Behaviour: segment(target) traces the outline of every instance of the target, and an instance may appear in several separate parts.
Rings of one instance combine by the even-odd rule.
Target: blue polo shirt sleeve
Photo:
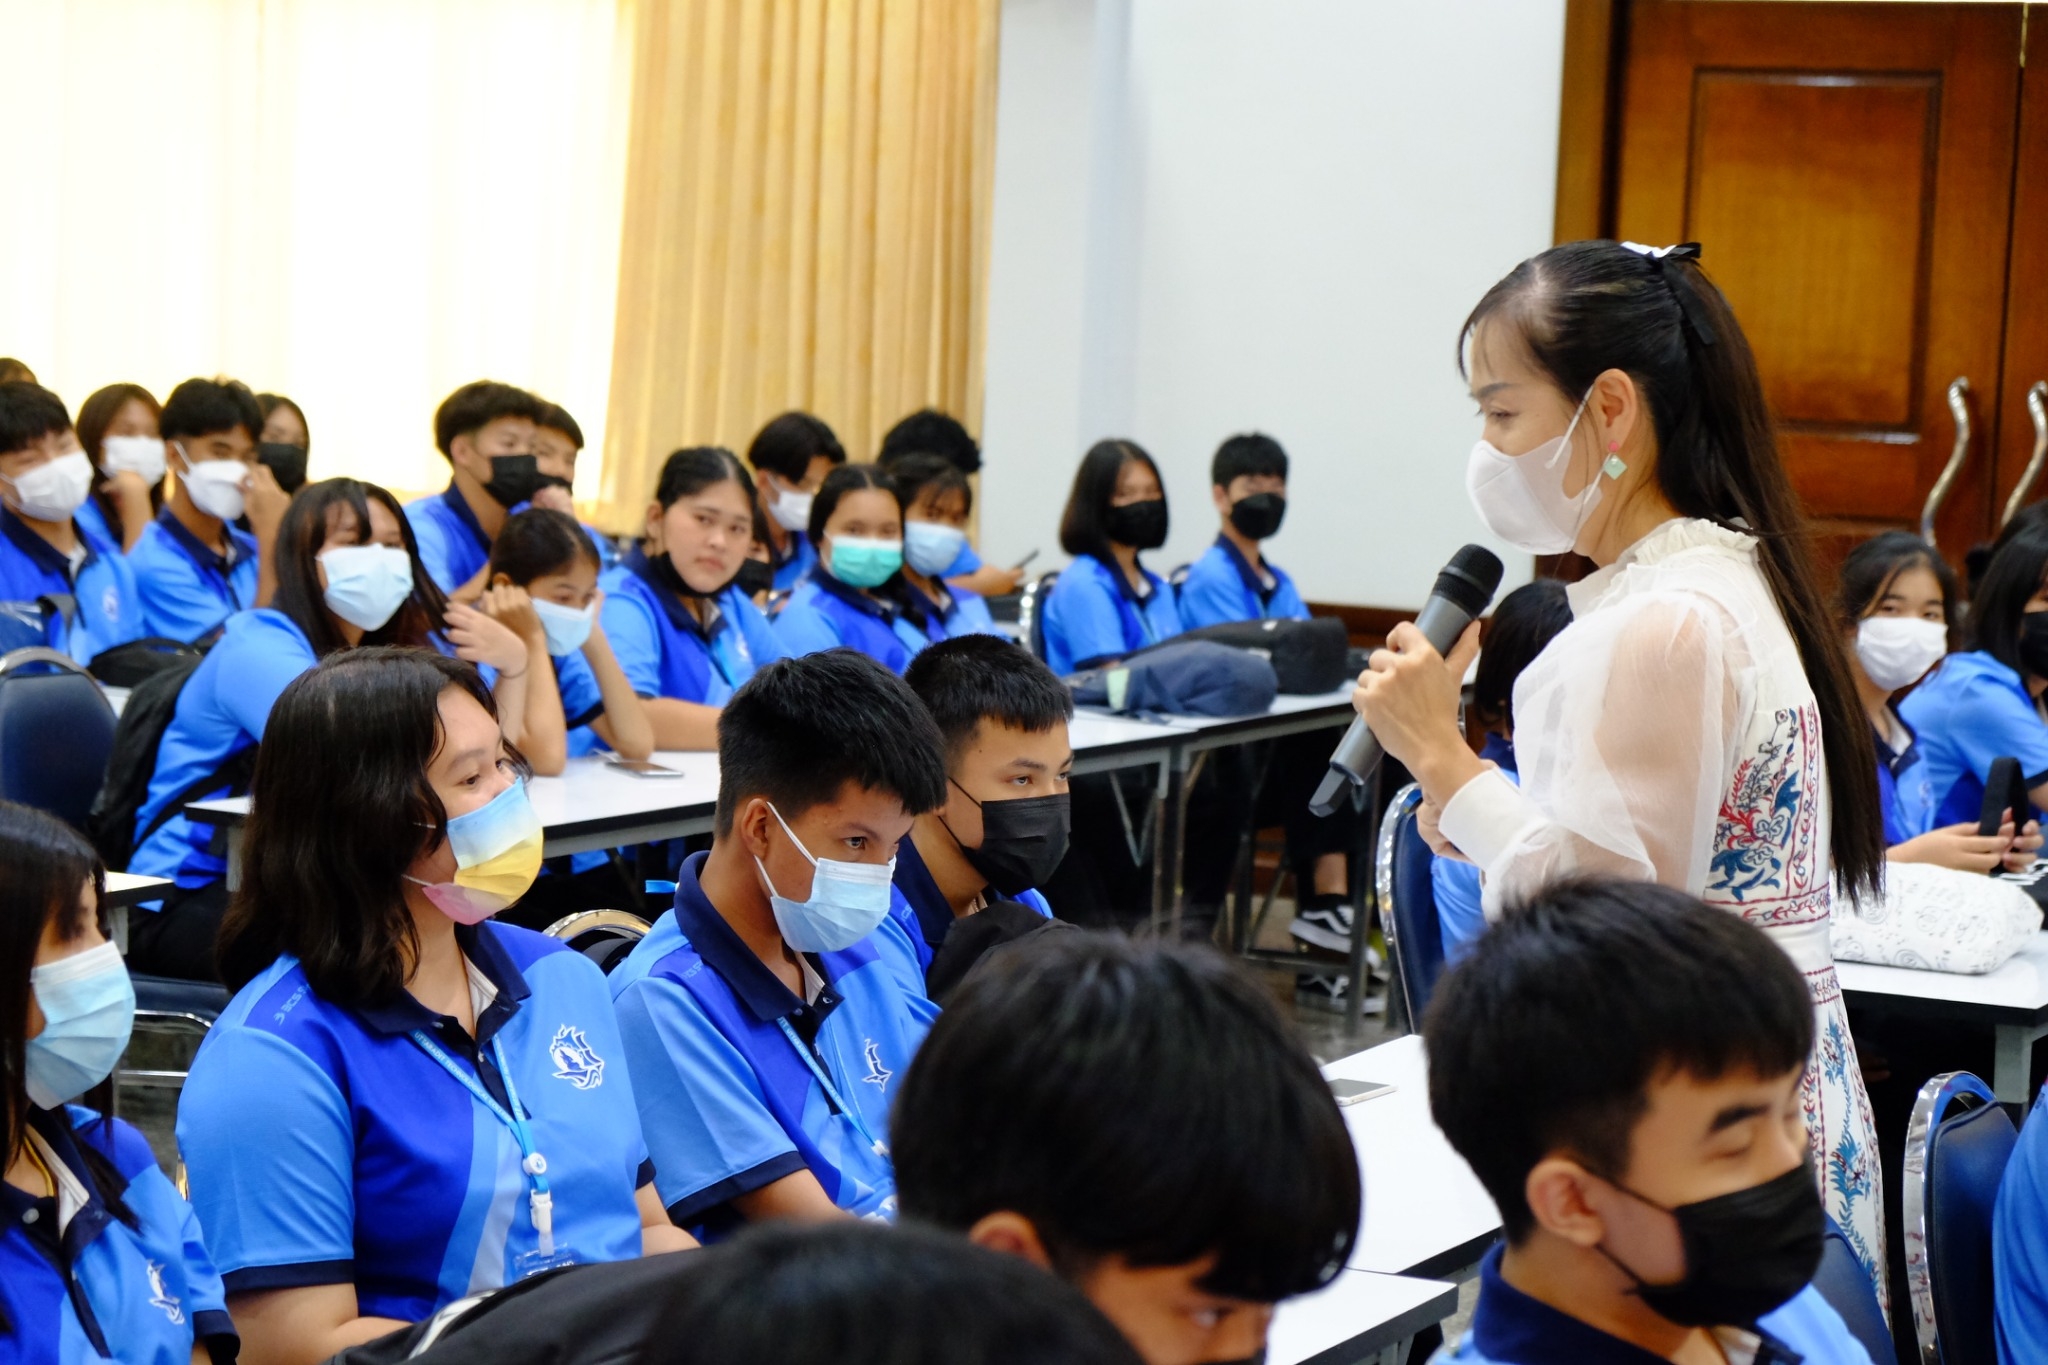
[[[963,543],[960,551],[953,562],[940,577],[948,579],[967,576],[978,572],[985,562],[971,543]]]
[[[655,1168],[657,1193],[675,1223],[688,1226],[710,1210],[808,1166],[768,1106],[757,1077],[745,1056],[716,1028],[682,984],[651,973],[626,985],[614,1000],[643,1130]]]
[[[830,616],[821,606],[822,592],[813,583],[802,584],[775,618],[772,626],[785,656],[796,657],[834,648],[845,643]]]
[[[1083,559],[1059,575],[1045,604],[1044,630],[1049,664],[1055,673],[1068,674],[1098,660],[1121,657],[1137,647],[1127,641],[1112,586],[1105,581],[1103,569],[1091,559]]]
[[[603,714],[602,691],[587,660],[580,651],[551,658],[566,726],[571,730],[584,726]]]
[[[258,635],[245,636],[248,647],[236,651],[233,684],[218,687],[214,695],[240,728],[260,741],[267,725],[267,719],[284,689],[311,666],[295,633],[290,640],[279,640],[277,648],[264,647],[271,642]]]
[[[452,527],[437,513],[443,505],[441,494],[432,494],[405,505],[404,511],[414,534],[421,563],[445,594],[466,581],[469,575],[456,576],[458,549],[453,536],[464,533],[463,528]]]
[[[257,1028],[231,1027],[209,1035],[194,1063],[178,1107],[177,1140],[188,1167],[193,1205],[228,1292],[354,1282],[354,1139],[348,1103],[330,1077],[290,1043]]]
[[[147,633],[145,615],[133,566],[118,548],[96,543],[93,556],[80,572],[73,591],[76,608],[65,651],[82,664],[115,645],[142,638]]]
[[[605,598],[600,614],[603,629],[622,671],[637,695],[647,699],[661,696],[661,635],[653,607],[623,582],[624,570],[613,570],[606,575]]]
[[[2048,725],[2010,689],[1979,675],[1955,691],[1940,715],[1923,717],[1946,731],[1949,741],[1958,747],[1966,767],[1982,782],[1989,774],[1991,765],[1999,756],[2015,756],[2029,788],[2048,779]]]
[[[1185,627],[1191,629],[1258,618],[1258,608],[1221,546],[1213,545],[1193,564],[1179,589],[1179,610]]]
[[[2022,1129],[2000,1183],[1994,1212],[1992,1260],[1998,1357],[2002,1365],[2033,1365],[2048,1358],[2048,1116],[2048,1088],[2043,1089]]]
[[[147,633],[187,642],[197,641],[225,620],[238,606],[227,595],[221,582],[195,564],[158,523],[150,524],[128,557],[136,576]],[[242,606],[255,605],[253,580],[254,560],[242,560],[231,575]]]

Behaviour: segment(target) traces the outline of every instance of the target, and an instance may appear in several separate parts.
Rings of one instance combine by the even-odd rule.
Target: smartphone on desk
[[[1390,1083],[1383,1083],[1346,1079],[1332,1079],[1328,1083],[1333,1095],[1340,1106],[1349,1106],[1393,1092],[1396,1087]]]
[[[630,759],[614,756],[606,760],[609,765],[638,777],[651,778],[678,778],[684,775],[683,771],[644,759]]]

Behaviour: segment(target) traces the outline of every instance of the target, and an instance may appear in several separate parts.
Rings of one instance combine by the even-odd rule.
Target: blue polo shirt
[[[602,691],[584,655],[579,651],[551,657],[567,733],[567,755],[573,757],[586,755],[605,747],[591,723],[604,714]]]
[[[444,593],[449,593],[474,577],[489,561],[492,543],[453,480],[442,493],[423,497],[405,505],[404,511],[415,536],[421,563]]]
[[[1525,1294],[1507,1283],[1499,1271],[1505,1249],[1496,1245],[1481,1262],[1479,1296],[1466,1337],[1436,1358],[1445,1365],[1662,1365],[1666,1358],[1624,1341]],[[1876,1365],[1836,1312],[1811,1285],[1757,1322],[1758,1343],[1751,1365]]]
[[[61,1202],[73,1210],[59,1233],[60,1202],[0,1183],[0,1363],[13,1365],[95,1365],[109,1359],[128,1365],[189,1365],[195,1340],[209,1345],[216,1362],[232,1351],[237,1334],[226,1313],[222,1282],[202,1240],[198,1219],[160,1169],[146,1140],[125,1122],[106,1122],[90,1110],[70,1106],[68,1124],[49,1111],[30,1109],[29,1125],[58,1159],[53,1173],[70,1196]],[[82,1141],[108,1160],[124,1183],[117,1192],[138,1223],[133,1229],[112,1215],[79,1150]]]
[[[787,532],[789,543],[787,552],[779,557],[772,540],[767,545],[774,574],[773,587],[776,592],[792,592],[818,562],[817,552],[805,533],[798,531]]]
[[[1918,743],[1910,726],[1897,716],[1897,705],[1892,705],[1893,714],[1904,734],[1904,749],[1893,751],[1891,737],[1873,730],[1878,784],[1884,821],[1885,846],[1893,847],[1934,829],[1937,802]]]
[[[145,530],[128,557],[137,577],[148,634],[194,643],[219,626],[230,614],[254,606],[258,587],[258,545],[253,535],[228,525],[229,549],[225,556],[216,552],[193,535],[166,506]]]
[[[1174,593],[1161,578],[1140,566],[1150,590],[1141,603],[1117,568],[1092,556],[1081,556],[1060,573],[1042,607],[1047,663],[1056,674],[1069,675],[1102,660],[1120,658],[1181,633],[1184,628]]]
[[[947,638],[942,620],[927,612],[923,624],[911,618],[896,601],[875,599],[842,583],[821,566],[800,584],[775,617],[773,625],[787,655],[794,657],[843,646],[855,649],[900,675],[914,656],[930,643]]]
[[[123,544],[123,537],[119,529],[109,523],[106,513],[95,496],[89,496],[74,513],[74,520],[82,530],[118,548]]]
[[[1998,1192],[1993,1224],[1992,1262],[1998,1356],[2001,1365],[2031,1365],[2048,1358],[2048,1121],[2042,1118],[2048,1107],[2048,1086],[2036,1099],[2006,1166]]]
[[[946,595],[943,603],[936,603],[921,590],[906,582],[906,586],[927,614],[925,634],[929,643],[974,634],[1000,634],[985,599],[978,593],[952,586],[941,577],[938,584]]]
[[[230,616],[220,638],[181,688],[173,716],[159,742],[156,767],[147,798],[138,812],[138,836],[165,806],[227,794],[229,784],[207,785],[228,761],[260,741],[271,709],[286,686],[318,661],[310,642],[287,615],[267,607]],[[187,889],[209,885],[225,876],[225,837],[217,827],[175,813],[134,850],[128,871],[171,878]]]
[[[640,547],[629,549],[621,564],[600,577],[605,594],[602,617],[605,634],[625,675],[637,695],[648,698],[663,697],[721,707],[759,668],[784,657],[784,648],[765,617],[735,583],[711,598],[717,609],[708,626],[701,624],[672,590],[660,582]]]
[[[626,1061],[601,971],[587,959],[544,934],[488,923],[455,931],[467,959],[492,993],[477,1017],[476,1039],[408,994],[378,1006],[342,1007],[317,995],[296,958],[282,957],[240,990],[200,1048],[180,1101],[176,1136],[189,1169],[193,1202],[229,1292],[353,1283],[361,1314],[415,1322],[456,1299],[516,1282],[538,1247],[520,1149],[508,1126],[410,1036],[421,1031],[509,1113],[515,1089],[550,1185],[556,1246],[582,1263],[628,1260],[642,1255],[636,1189],[650,1178]],[[512,1076],[509,1087],[495,1064],[499,1047]]]
[[[2029,790],[2048,779],[2048,729],[2017,672],[1980,650],[1949,655],[1898,704],[1899,715],[1914,733],[1928,785],[1936,804],[1931,827],[1978,821],[1990,767],[1999,756],[2016,757]]]
[[[914,951],[921,974],[927,972],[956,919],[950,904],[934,880],[911,838],[906,838],[899,844],[894,882],[899,897],[892,910]],[[1013,899],[1047,918],[1053,917],[1050,905],[1039,890],[1028,889]]]
[[[83,664],[112,646],[141,638],[146,633],[143,607],[133,568],[116,541],[96,534],[77,521],[73,523],[85,552],[74,574],[71,561],[17,518],[11,509],[0,507],[0,605],[20,628],[8,632],[7,648],[23,644],[47,644]],[[46,611],[38,605],[46,599],[51,606]]]
[[[894,1169],[868,1140],[886,1144],[889,1109],[906,1068],[939,1010],[928,1000],[899,919],[846,950],[807,957],[826,985],[816,1003],[806,1004],[766,967],[709,902],[698,883],[706,854],[698,853],[679,868],[674,905],[609,977],[663,1201],[675,1223],[717,1237],[739,1222],[731,1200],[808,1168],[837,1205],[860,1216],[894,1217]],[[858,1119],[842,1112],[813,1073],[813,1062],[833,1079],[833,1089]]]
[[[1263,568],[1273,581],[1269,588],[1236,546],[1220,533],[1214,544],[1191,567],[1178,592],[1178,606],[1185,630],[1247,620],[1273,619],[1306,620],[1310,615],[1290,576],[1266,558]]]

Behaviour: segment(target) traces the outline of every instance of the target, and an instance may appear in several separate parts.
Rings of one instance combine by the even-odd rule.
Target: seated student
[[[904,510],[903,578],[916,601],[947,639],[973,633],[992,634],[997,632],[987,604],[979,594],[952,583],[947,576],[968,547],[965,527],[972,509],[972,492],[966,476],[939,455],[909,454],[886,467]]]
[[[1156,465],[1144,450],[1129,440],[1108,439],[1091,446],[1077,472],[1060,525],[1060,546],[1075,559],[1062,571],[1042,605],[1047,664],[1062,677],[1119,658],[1180,633],[1184,628],[1175,597],[1165,581],[1139,563],[1138,554],[1164,545],[1168,529],[1167,505]]]
[[[1212,460],[1212,495],[1222,523],[1217,540],[1192,566],[1178,591],[1178,605],[1185,629],[1233,622],[1267,619],[1307,620],[1310,615],[1289,575],[1263,557],[1262,542],[1279,530],[1287,508],[1288,458],[1279,443],[1267,435],[1253,433],[1230,437],[1219,446]]]
[[[928,454],[944,459],[966,477],[978,473],[983,465],[979,444],[958,420],[936,409],[924,408],[903,418],[885,434],[875,460],[893,474],[899,462],[909,455]],[[963,542],[958,554],[943,576],[952,586],[986,597],[1016,593],[1025,573],[1021,568],[987,565],[972,546]]]
[[[1875,1365],[1810,1283],[1820,1262],[1825,1215],[1809,1153],[1800,1089],[1815,1026],[1806,982],[1780,948],[1741,918],[1654,883],[1579,882],[1556,886],[1506,914],[1437,985],[1425,1025],[1432,1117],[1499,1206],[1506,1242],[1486,1255],[1470,1333],[1444,1359],[1465,1362],[1804,1360],[1805,1365]]]
[[[962,1233],[978,1245],[1024,1257],[1078,1286],[1151,1365],[1191,1365],[1258,1357],[1276,1302],[1320,1288],[1340,1273],[1356,1239],[1361,1213],[1360,1167],[1344,1120],[1315,1062],[1263,987],[1214,950],[1093,933],[1043,935],[996,952],[958,991],[899,1086],[893,1140],[903,1218]]]
[[[37,383],[37,377],[27,364],[13,357],[0,357],[0,383],[16,382]]]
[[[140,972],[193,979],[213,979],[215,934],[227,902],[224,830],[182,814],[186,802],[246,789],[247,775],[272,707],[288,683],[330,654],[362,644],[425,644],[443,623],[460,656],[510,672],[522,668],[528,653],[520,638],[472,608],[447,605],[419,564],[409,529],[395,499],[383,489],[346,478],[311,484],[294,500],[280,529],[277,556],[279,588],[273,605],[231,616],[221,638],[182,686],[173,716],[161,735],[147,797],[137,812],[135,848],[127,870],[177,881],[159,911],[131,916],[129,961]]]
[[[1929,829],[1977,823],[1991,766],[2001,756],[2016,757],[2035,809],[2048,808],[2048,727],[2038,706],[2048,686],[2048,532],[2048,507],[2038,504],[2018,515],[2003,533],[1972,598],[1967,618],[1968,652],[1947,655],[1898,706],[1898,716],[1913,735],[1933,804]]]
[[[1071,815],[1068,779],[1074,756],[1067,729],[1074,709],[1069,689],[1027,650],[998,636],[973,635],[934,644],[911,661],[904,678],[935,721],[945,747],[948,789],[943,806],[918,816],[898,854],[895,883],[917,922],[914,942],[933,999],[940,1001],[987,949],[1042,927],[1053,911],[1037,888],[1051,876],[1067,852]]]
[[[277,393],[260,393],[256,398],[264,419],[258,446],[258,461],[271,470],[281,489],[288,494],[294,493],[306,483],[310,443],[309,427],[303,411],[294,400]]]
[[[48,645],[84,664],[106,649],[146,634],[134,570],[116,542],[84,527],[75,516],[90,494],[95,473],[75,434],[62,401],[34,383],[0,383],[0,651],[28,645]]]
[[[276,589],[274,544],[289,498],[270,468],[256,462],[263,417],[253,394],[239,382],[190,379],[175,387],[164,406],[159,422],[171,459],[174,486],[162,509],[131,551],[149,634],[192,643],[208,639],[233,612],[268,605]],[[251,531],[236,528],[246,512]]]
[[[448,1303],[559,1265],[620,1260],[690,1245],[655,1202],[627,1064],[600,970],[562,942],[487,921],[534,881],[543,833],[526,795],[524,772],[474,668],[430,650],[373,648],[329,659],[284,689],[257,760],[242,882],[219,940],[223,975],[236,994],[200,1048],[180,1101],[177,1132],[200,1222],[222,1273],[249,1365],[305,1365],[429,1315]]]
[[[163,496],[166,450],[159,428],[160,405],[150,392],[140,385],[123,383],[103,387],[89,396],[77,411],[76,431],[82,448],[104,478],[75,514],[80,525],[127,551],[132,549],[154,518]]]
[[[108,1078],[129,1039],[134,1013],[134,989],[100,912],[104,872],[92,847],[67,824],[38,810],[0,801],[0,1059],[0,1322],[7,1360],[73,1365],[109,1360],[166,1365],[233,1361],[238,1338],[225,1308],[221,1280],[206,1252],[197,1219],[160,1168],[144,1137],[126,1123],[65,1103]]]
[[[847,462],[845,451],[828,425],[809,413],[791,410],[771,420],[757,433],[747,451],[747,463],[753,470],[758,499],[767,516],[767,541],[775,591],[790,592],[818,560],[808,532],[813,499],[832,469]]]
[[[482,590],[492,542],[512,509],[531,499],[539,485],[534,433],[543,410],[540,400],[521,388],[481,379],[458,388],[436,409],[435,443],[452,467],[451,483],[445,491],[407,503],[405,510],[420,548],[419,556],[436,585],[452,600],[468,601]]]
[[[685,860],[673,904],[609,978],[662,1203],[675,1223],[711,1240],[746,1220],[894,1215],[895,1192],[887,1145],[892,1078],[902,1075],[937,1010],[926,997],[913,948],[891,917],[893,864],[914,817],[945,802],[946,778],[936,726],[904,683],[863,655],[837,650],[775,663],[740,688],[719,716],[719,791],[713,847]]]
[[[716,747],[718,709],[760,668],[783,656],[783,646],[764,616],[737,583],[756,525],[748,480],[736,457],[725,448],[704,446],[677,450],[666,459],[645,520],[642,542],[628,550],[621,564],[603,574],[603,624],[620,665],[652,724],[654,747],[667,750],[708,750]]]
[[[566,409],[555,403],[543,402],[541,417],[537,420],[534,440],[538,483],[531,504],[574,515],[573,488],[577,459],[585,442],[580,426]],[[618,548],[612,537],[585,523],[582,529],[590,538],[604,568],[610,567],[619,560]]]
[[[762,1227],[695,1257],[638,1356],[637,1365],[1140,1365],[1116,1329],[1076,1291],[1012,1258],[961,1245],[958,1239],[925,1230],[848,1225]]]
[[[946,623],[914,594],[902,574],[904,546],[904,503],[890,477],[874,464],[849,464],[832,470],[812,504],[810,537],[821,557],[775,615],[774,628],[786,654],[796,656],[842,646],[855,648],[899,674],[920,649],[946,636]]]
[[[1480,755],[1519,783],[1514,747],[1513,687],[1523,671],[1573,619],[1565,583],[1554,579],[1539,579],[1515,589],[1500,600],[1486,629],[1472,687],[1473,718],[1484,728],[1485,738]],[[1446,961],[1457,962],[1486,928],[1479,868],[1460,857],[1433,855],[1430,875]]]

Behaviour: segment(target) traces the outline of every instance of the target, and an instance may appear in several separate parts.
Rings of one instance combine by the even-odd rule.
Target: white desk
[[[106,873],[105,892],[100,903],[106,912],[112,937],[119,951],[125,955],[128,945],[129,908],[143,901],[159,899],[174,886],[173,880],[115,871]]]
[[[1851,1004],[1878,1012],[1915,1015],[1990,1026],[1995,1042],[1993,1089],[2001,1102],[2024,1105],[2031,1099],[2028,1083],[2032,1043],[2048,1033],[2048,930],[2044,930],[1996,971],[1979,975],[1935,972],[1851,962],[1838,962],[1836,969],[1846,999]]]
[[[1346,1269],[1325,1289],[1281,1303],[1273,1316],[1265,1359],[1272,1365],[1357,1365],[1370,1360],[1392,1365],[1400,1359],[1408,1340],[1423,1328],[1446,1319],[1457,1310],[1457,1289],[1453,1284]]]
[[[1359,1156],[1364,1188],[1364,1225],[1349,1262],[1353,1269],[1399,1275],[1466,1279],[1501,1231],[1499,1212],[1464,1160],[1451,1148],[1429,1113],[1426,1061],[1420,1036],[1408,1035],[1324,1066],[1325,1077],[1392,1083],[1395,1092],[1343,1107],[1342,1111]]]

